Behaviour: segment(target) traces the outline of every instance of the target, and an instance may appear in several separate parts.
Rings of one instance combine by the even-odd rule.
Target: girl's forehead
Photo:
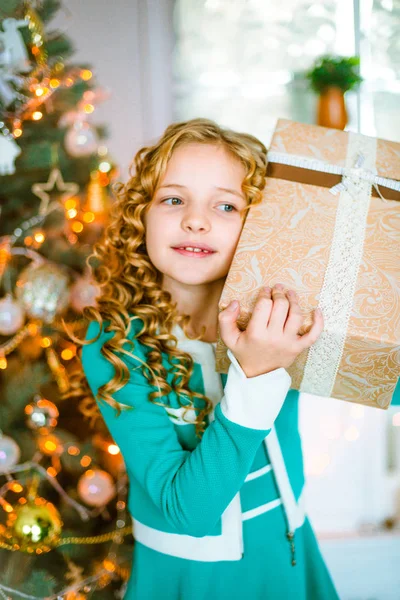
[[[240,160],[236,157],[220,144],[210,144],[188,143],[179,146],[174,150],[167,164],[166,172],[164,178],[172,174],[189,175],[192,173],[201,172],[206,173],[210,176],[219,173],[221,176],[225,175],[229,177],[243,177],[245,170]],[[190,168],[190,173],[187,172]]]

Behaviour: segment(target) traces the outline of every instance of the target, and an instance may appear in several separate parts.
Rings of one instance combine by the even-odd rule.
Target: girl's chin
[[[185,272],[182,270],[176,273],[166,273],[165,276],[179,284],[186,285],[201,285],[210,284],[225,277],[226,277],[227,273],[222,273],[217,272],[213,273],[209,273],[189,272]]]

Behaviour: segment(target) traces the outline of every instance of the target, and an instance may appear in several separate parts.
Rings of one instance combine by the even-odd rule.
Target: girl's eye
[[[174,201],[177,200],[178,202],[182,202],[179,198],[173,197],[169,197],[171,198],[168,198],[164,200],[163,199],[163,203],[166,203],[170,201]],[[176,203],[174,202],[172,202],[172,205],[176,205]]]
[[[223,204],[219,206],[227,207],[233,210],[225,210],[222,212],[232,212],[236,210],[235,206],[228,204]]]

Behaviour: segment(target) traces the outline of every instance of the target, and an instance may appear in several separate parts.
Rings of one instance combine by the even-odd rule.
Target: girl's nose
[[[191,212],[185,215],[182,220],[182,228],[186,231],[207,231],[210,227],[210,223],[208,219],[205,214]]]

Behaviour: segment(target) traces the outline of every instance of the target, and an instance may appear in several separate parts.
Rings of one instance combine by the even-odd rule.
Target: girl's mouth
[[[212,255],[216,252],[211,251],[207,251],[196,248],[186,249],[188,248],[173,248],[173,250],[185,256],[188,256],[192,258],[204,258]]]

